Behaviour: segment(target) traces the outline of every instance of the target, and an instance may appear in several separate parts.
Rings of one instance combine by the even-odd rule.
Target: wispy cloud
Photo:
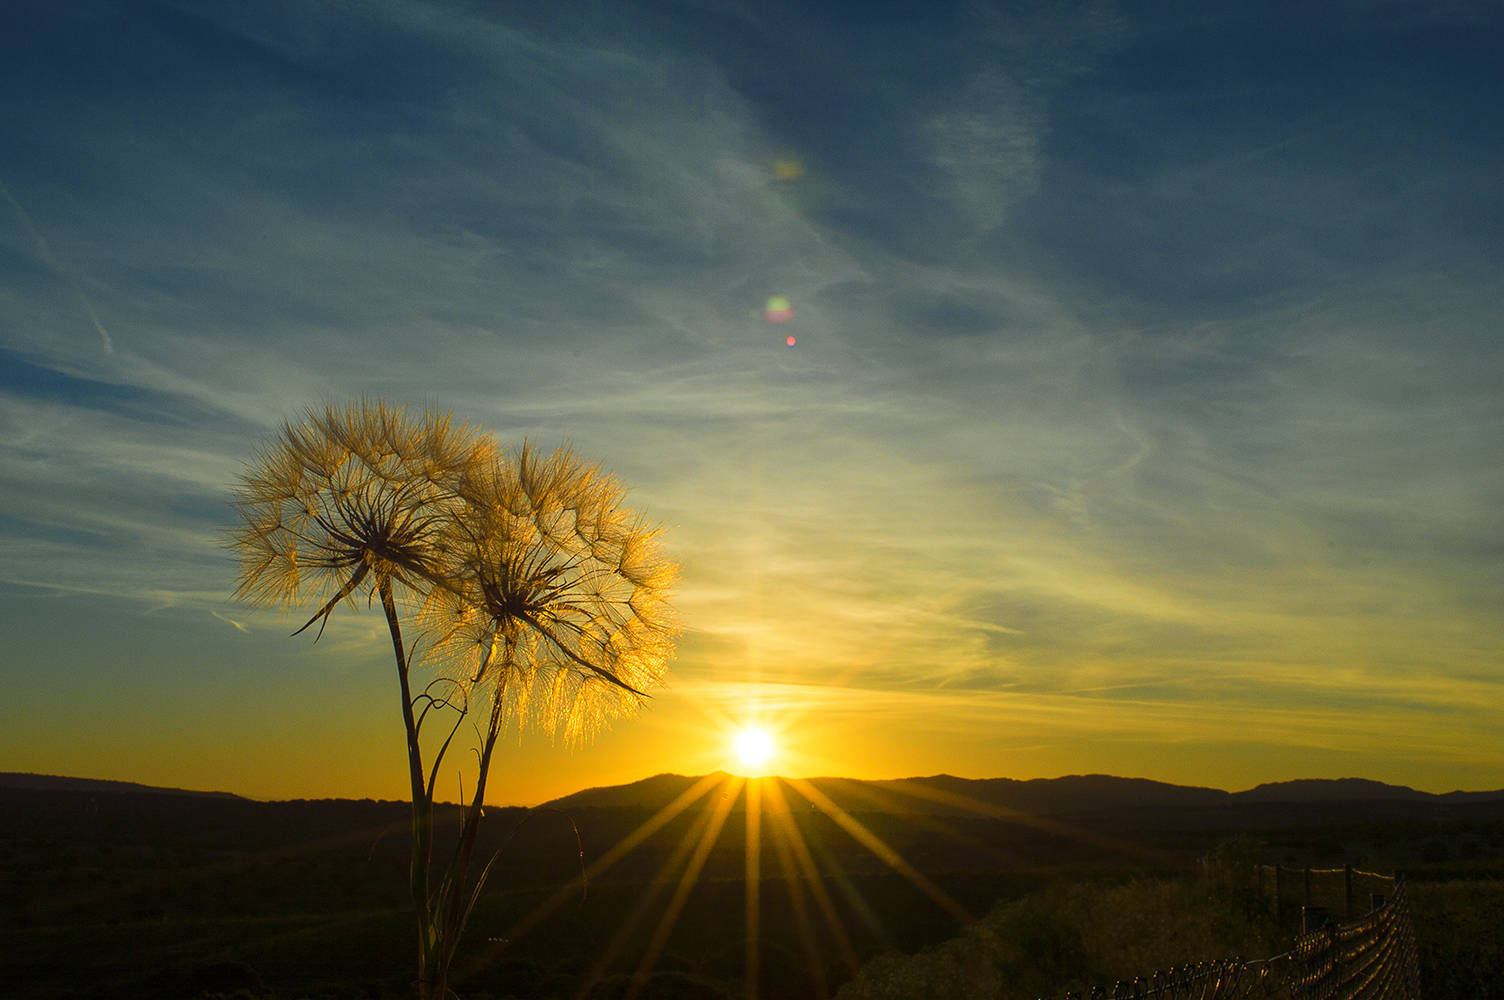
[[[1357,30],[1321,12],[1266,24],[1227,13],[1190,22],[1098,5],[952,5],[913,21],[896,9],[857,24],[836,11],[699,5],[672,24],[629,3],[592,18],[569,5],[534,13],[394,2],[248,13],[232,4],[152,7],[108,28],[119,64],[83,61],[73,43],[107,30],[87,9],[54,14],[32,48],[4,47],[17,82],[66,67],[66,86],[27,85],[0,116],[36,142],[0,153],[13,225],[0,228],[0,302],[0,576],[7,585],[84,600],[148,602],[268,633],[227,606],[235,570],[222,545],[230,488],[260,438],[305,406],[365,393],[452,409],[511,440],[570,441],[623,476],[683,560],[681,690],[727,700],[754,681],[771,711],[804,698],[816,713],[910,713],[915,752],[1004,716],[1037,767],[1104,768],[1105,741],[1214,743],[1226,721],[1256,712],[1270,745],[1298,740],[1454,753],[1432,717],[1451,706],[1463,732],[1485,734],[1504,612],[1500,374],[1497,179],[1504,155],[1479,102],[1499,69],[1470,39],[1497,35],[1498,17],[1475,9],[1468,27],[1379,5],[1364,18],[1367,45],[1393,56],[1382,79],[1349,46],[1301,47]],[[354,621],[318,654],[380,652],[379,635]],[[768,325],[761,308],[775,294],[794,303],[792,327]],[[108,356],[78,334],[81,308],[107,346]],[[999,742],[977,767],[1002,772],[1010,758]],[[1073,726],[1084,735],[1078,759],[1062,748]]]
[[[47,242],[23,207],[14,197],[7,186],[0,179],[0,196],[11,206],[22,226],[34,242],[37,256],[54,270],[61,279],[67,283],[100,338],[103,351],[108,354],[113,352],[113,344],[109,334],[101,322],[92,304],[84,293],[77,276],[54,256]]]

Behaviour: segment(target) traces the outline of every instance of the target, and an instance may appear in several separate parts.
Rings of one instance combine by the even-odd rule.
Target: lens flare
[[[775,180],[786,183],[796,181],[803,177],[806,171],[805,165],[799,158],[791,156],[777,158],[772,165],[772,172]]]
[[[764,317],[768,323],[783,324],[793,321],[795,313],[788,298],[781,296],[775,296],[768,299],[764,312]]]

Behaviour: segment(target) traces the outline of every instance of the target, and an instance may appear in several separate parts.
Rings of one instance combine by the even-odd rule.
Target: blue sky
[[[687,628],[669,684],[642,716],[575,750],[523,733],[499,800],[535,801],[585,786],[722,766],[725,726],[751,716],[782,732],[788,774],[1035,776],[1101,771],[1234,788],[1282,778],[1355,774],[1428,788],[1504,787],[1504,337],[1504,116],[1504,18],[1496,4],[1355,2],[1228,12],[1198,4],[465,4],[373,1],[359,4],[11,3],[0,22],[0,606],[10,707],[0,746],[7,768],[207,787],[266,797],[403,794],[395,693],[378,616],[346,613],[314,647],[277,616],[233,606],[229,492],[257,445],[305,407],[364,394],[451,410],[511,441],[570,442],[621,476],[685,568],[678,603]],[[770,296],[790,299],[791,324],[763,320]]]

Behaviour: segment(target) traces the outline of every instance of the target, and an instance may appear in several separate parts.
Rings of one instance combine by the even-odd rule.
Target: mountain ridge
[[[166,795],[253,801],[230,792],[193,790],[108,779],[81,778],[28,772],[0,772],[0,788],[26,790],[90,792],[96,794]]]
[[[991,778],[971,779],[942,774],[894,779],[856,779],[833,777],[779,780],[784,784],[808,784],[847,810],[950,815],[984,813],[1053,816],[1126,809],[1214,808],[1225,805],[1296,804],[1395,801],[1439,804],[1504,800],[1504,789],[1487,791],[1455,791],[1439,794],[1362,778],[1303,779],[1269,782],[1236,793],[1202,786],[1185,786],[1151,779],[1092,774],[1030,779]],[[539,808],[562,809],[597,808],[662,808],[708,777],[728,776],[723,771],[702,777],[664,773],[624,785],[585,789],[543,804]]]
[[[778,778],[783,786],[807,784],[848,811],[883,812],[934,815],[1018,814],[1054,816],[1128,809],[1198,809],[1232,805],[1337,804],[1348,802],[1408,802],[1444,805],[1504,800],[1504,789],[1437,793],[1356,777],[1333,779],[1302,778],[1265,783],[1237,792],[1207,787],[1093,773],[1029,779],[960,777],[944,773],[891,779],[858,779],[826,776],[803,779]],[[587,788],[543,803],[533,808],[559,810],[594,808],[662,809],[703,781],[733,778],[725,771],[693,776],[665,772],[625,784]],[[90,794],[171,796],[257,802],[230,792],[182,789],[124,781],[19,772],[0,772],[0,789],[85,792]],[[694,804],[700,808],[715,799],[708,795]]]

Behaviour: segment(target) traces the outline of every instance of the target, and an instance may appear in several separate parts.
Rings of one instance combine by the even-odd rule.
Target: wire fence
[[[1303,918],[1311,923],[1321,920],[1327,908],[1313,904],[1318,877],[1342,873],[1344,914],[1350,916],[1357,901],[1353,889],[1355,875],[1382,881],[1386,892],[1370,894],[1371,910],[1360,917],[1306,928],[1289,952],[1264,960],[1224,959],[1165,970],[1108,988],[1094,987],[1087,993],[1067,993],[1065,1000],[1377,1000],[1420,1000],[1418,953],[1402,879],[1347,870],[1288,870],[1302,875]],[[1278,906],[1278,879],[1271,886]]]
[[[1258,865],[1255,870],[1253,889],[1260,898],[1269,901],[1277,920],[1298,907],[1303,922],[1302,931],[1310,930],[1327,918],[1350,920],[1381,907],[1399,881],[1397,876],[1364,871],[1351,867],[1318,869],[1285,867],[1276,865]]]

